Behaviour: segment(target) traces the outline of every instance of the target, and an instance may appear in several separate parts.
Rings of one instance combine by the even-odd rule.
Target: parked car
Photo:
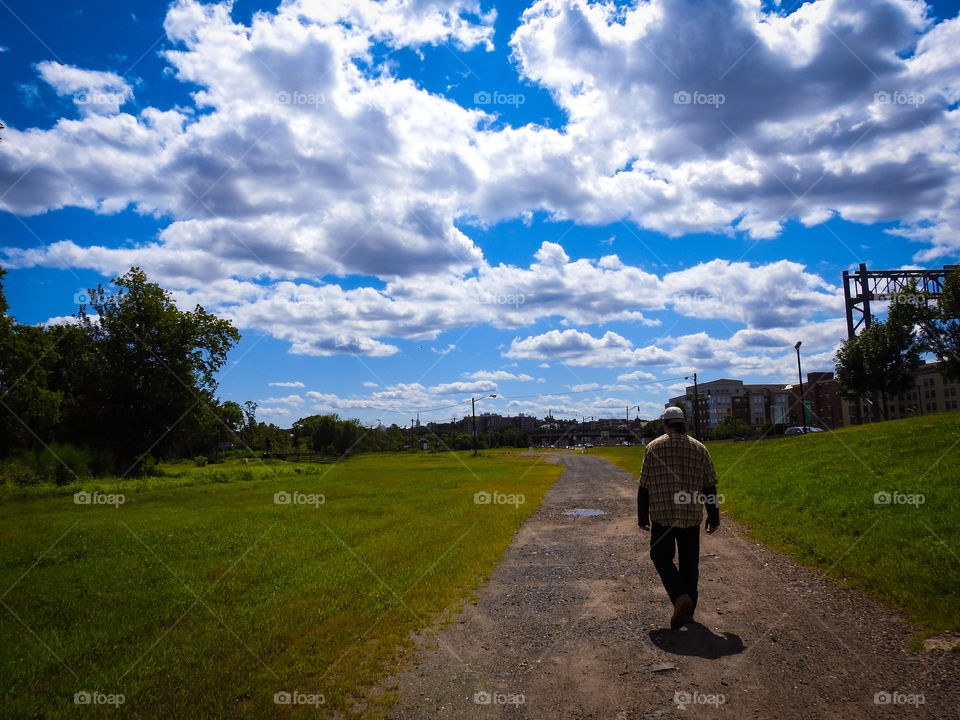
[[[788,427],[784,432],[784,436],[792,436],[812,433],[817,432],[823,432],[823,428],[808,426],[805,428],[801,426],[797,426],[793,427]]]

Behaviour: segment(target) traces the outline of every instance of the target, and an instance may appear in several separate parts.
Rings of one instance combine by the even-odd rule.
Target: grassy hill
[[[960,433],[960,413],[947,413],[842,429],[836,431],[753,442],[708,444],[719,477],[718,490],[724,501],[720,509],[746,523],[757,539],[866,590],[906,612],[912,620],[929,633],[960,629]],[[641,448],[604,448],[590,451],[604,456],[637,475],[643,459]]]

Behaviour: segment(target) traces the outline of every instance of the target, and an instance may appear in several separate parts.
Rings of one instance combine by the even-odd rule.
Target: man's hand
[[[650,529],[650,527],[649,522],[648,524],[640,525],[639,526],[640,529],[644,531],[649,531]]]
[[[708,520],[705,524],[705,530],[708,535],[713,534],[719,527],[719,525],[712,525]]]

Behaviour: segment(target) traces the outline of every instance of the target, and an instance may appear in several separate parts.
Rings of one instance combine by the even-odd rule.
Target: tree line
[[[890,309],[885,320],[874,320],[859,333],[843,342],[836,354],[836,380],[841,391],[846,397],[868,400],[874,420],[883,418],[888,397],[900,395],[914,387],[915,375],[925,355],[931,355],[939,361],[941,371],[946,378],[960,379],[960,271],[946,274],[940,298],[936,300],[917,288],[915,283],[890,298]]]
[[[137,267],[111,281],[112,288],[92,288],[76,313],[75,322],[44,327],[19,324],[8,313],[9,307],[0,282],[0,457],[46,478],[66,483],[83,474],[128,476],[147,473],[158,460],[204,453],[235,433],[243,421],[234,404],[217,401],[215,377],[241,334],[228,322],[197,306],[191,311],[179,310],[170,295]],[[7,273],[0,267],[0,281]]]
[[[422,435],[435,450],[471,448],[472,438],[454,427],[438,426],[404,430],[395,425],[367,428],[355,419],[341,419],[335,414],[315,415],[299,419],[288,429],[256,420],[257,403],[218,400],[216,376],[226,362],[229,351],[242,337],[232,324],[197,305],[192,311],[179,310],[170,293],[152,281],[136,266],[104,287],[90,288],[71,323],[42,326],[18,324],[12,316],[2,287],[6,271],[0,267],[0,474],[22,485],[46,481],[64,484],[86,476],[132,476],[157,473],[158,462],[186,458],[204,464],[233,455],[280,456],[295,452],[311,452],[337,457],[356,452],[395,451],[417,447]],[[481,439],[481,446],[527,446],[527,435],[510,426]]]

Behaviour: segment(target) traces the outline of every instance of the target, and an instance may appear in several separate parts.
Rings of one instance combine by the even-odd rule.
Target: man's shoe
[[[684,624],[691,621],[694,607],[692,600],[688,595],[685,594],[678,596],[674,604],[674,612],[671,618],[670,624],[671,630],[677,630]]]

